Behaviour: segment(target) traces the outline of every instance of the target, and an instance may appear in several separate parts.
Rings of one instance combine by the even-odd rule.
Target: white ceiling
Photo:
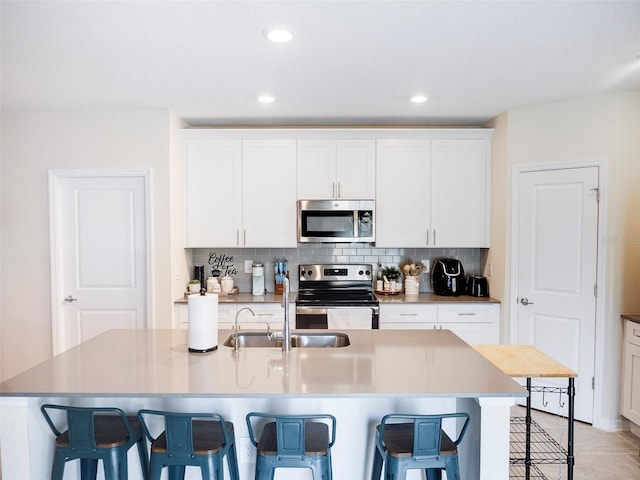
[[[364,124],[479,125],[511,108],[615,90],[640,90],[640,0],[614,1],[301,1],[70,1],[1,1],[1,100],[3,109],[171,109],[191,124]],[[262,36],[263,29],[281,25],[293,32],[293,41],[274,45]],[[270,92],[277,100],[268,106],[256,102],[257,95]],[[418,92],[430,98],[422,105],[411,104],[407,99]]]

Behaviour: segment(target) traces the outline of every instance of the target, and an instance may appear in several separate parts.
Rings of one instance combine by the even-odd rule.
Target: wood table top
[[[554,377],[576,377],[577,374],[541,351],[531,345],[474,345],[473,347],[487,359],[506,374],[512,377],[527,377],[531,378]]]

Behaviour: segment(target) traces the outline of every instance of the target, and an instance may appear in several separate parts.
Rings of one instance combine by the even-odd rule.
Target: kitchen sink
[[[291,336],[291,343],[293,348],[339,348],[349,346],[350,342],[347,334],[331,332],[315,332],[303,333],[293,332]],[[264,331],[261,332],[240,332],[238,335],[238,348],[267,348],[271,347],[278,348],[282,348],[282,340],[281,336],[275,336],[269,337]],[[224,342],[223,345],[229,347],[235,347],[235,334],[231,334]]]

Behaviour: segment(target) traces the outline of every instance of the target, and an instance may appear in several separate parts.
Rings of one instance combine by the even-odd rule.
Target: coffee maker
[[[260,295],[264,295],[265,291],[264,276],[264,268],[263,264],[258,263],[252,265],[252,295],[256,296]]]

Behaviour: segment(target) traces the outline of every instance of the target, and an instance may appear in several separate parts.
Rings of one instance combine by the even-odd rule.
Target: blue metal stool
[[[106,480],[126,480],[128,473],[127,452],[135,444],[137,446],[144,479],[149,480],[149,471],[147,451],[142,427],[136,416],[126,416],[122,410],[117,408],[88,408],[46,404],[41,406],[41,410],[56,438],[51,480],[62,480],[66,462],[80,458],[82,480],[96,480],[98,461],[102,459]],[[65,411],[67,428],[63,433],[59,431],[50,415],[52,410]]]
[[[169,480],[184,479],[185,466],[195,466],[200,467],[203,480],[220,480],[224,479],[223,466],[223,459],[226,455],[231,480],[239,480],[235,438],[233,424],[224,420],[221,415],[210,413],[179,413],[154,410],[139,410],[138,416],[146,435],[151,442],[150,480],[160,480],[163,467],[169,467]],[[151,416],[162,417],[164,424],[164,431],[154,437],[150,432],[148,425]]]
[[[248,414],[246,418],[250,439],[257,449],[255,480],[273,480],[276,468],[308,468],[312,470],[314,480],[332,480],[331,448],[335,442],[336,420],[332,415],[276,415],[252,412]],[[254,431],[254,423],[259,423],[256,419],[267,419],[258,441]],[[331,433],[329,429],[329,422],[331,426]]]
[[[384,480],[400,480],[406,478],[407,470],[412,469],[424,469],[428,480],[441,480],[442,469],[446,470],[448,480],[459,480],[459,471],[457,446],[462,440],[466,431],[470,418],[467,413],[454,413],[437,415],[414,415],[394,414],[386,415],[376,429],[376,448],[374,452],[371,480],[379,480],[384,462],[386,462]],[[457,440],[453,441],[441,428],[442,420],[448,418],[465,418],[464,423]]]

